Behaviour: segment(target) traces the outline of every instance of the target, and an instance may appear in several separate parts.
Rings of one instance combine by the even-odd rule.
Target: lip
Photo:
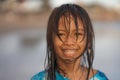
[[[65,49],[62,51],[67,52],[75,52],[77,50],[75,49]]]
[[[62,52],[71,52],[69,53],[73,52],[76,52],[78,50],[76,49],[70,48],[61,49],[64,51]]]
[[[76,48],[62,48],[62,50],[67,51],[74,51],[78,49]]]
[[[69,57],[73,56],[76,52],[76,49],[64,49],[63,51],[64,55]]]
[[[72,55],[75,54],[76,51],[74,50],[66,50],[65,49],[64,54],[68,55]]]

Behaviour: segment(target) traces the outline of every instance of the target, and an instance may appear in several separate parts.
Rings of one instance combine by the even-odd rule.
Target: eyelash
[[[59,37],[60,36],[66,35],[63,33],[58,33]]]
[[[76,36],[83,35],[82,33],[75,33]]]

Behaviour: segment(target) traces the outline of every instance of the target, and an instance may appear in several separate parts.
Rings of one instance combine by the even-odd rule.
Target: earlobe
[[[88,44],[88,53],[91,53],[91,45],[89,41]]]
[[[88,49],[88,53],[91,53],[91,49],[89,47]]]

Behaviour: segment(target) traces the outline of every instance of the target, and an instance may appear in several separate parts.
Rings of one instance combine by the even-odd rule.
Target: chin
[[[66,63],[73,63],[79,58],[77,57],[75,58],[65,58],[62,60]]]

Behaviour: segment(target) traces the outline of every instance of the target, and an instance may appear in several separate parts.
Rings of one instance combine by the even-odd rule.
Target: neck
[[[58,60],[57,63],[60,69],[64,71],[66,73],[75,73],[81,69],[81,64],[80,66],[81,59],[79,57],[78,59],[72,61],[72,60],[70,61],[66,61]],[[61,70],[60,72],[62,73]]]
[[[77,58],[79,59],[67,61],[65,60],[57,60],[57,63],[60,69],[58,69],[61,74],[66,77],[70,79],[71,80],[81,80],[79,79],[85,80],[85,77],[86,79],[84,72],[83,74],[84,70],[83,72],[84,68],[84,67],[80,65],[81,59],[82,58]],[[83,76],[84,74],[84,78]]]

